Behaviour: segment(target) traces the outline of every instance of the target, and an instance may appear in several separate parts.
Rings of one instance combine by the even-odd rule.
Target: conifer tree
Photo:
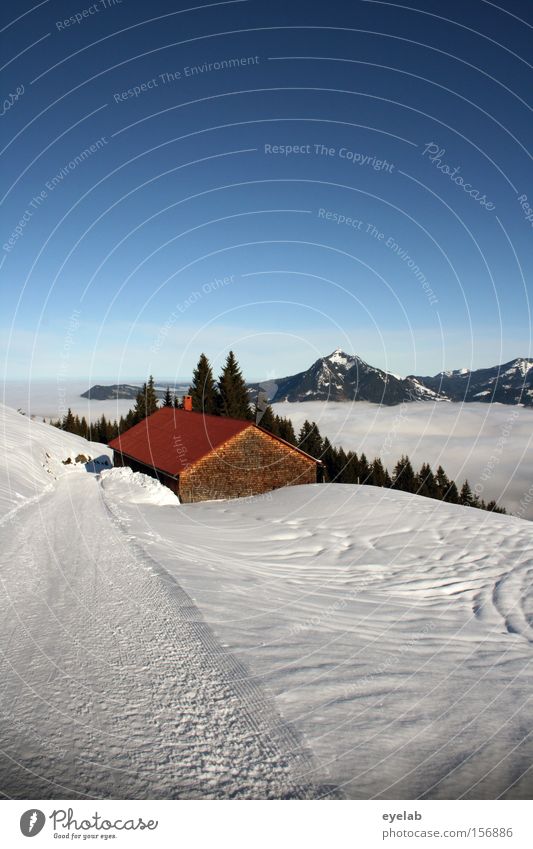
[[[474,501],[474,497],[470,486],[468,480],[465,480],[461,489],[459,497],[459,503],[465,506],[473,506]]]
[[[102,443],[107,444],[108,438],[108,424],[104,414],[103,413],[97,425],[97,441]]]
[[[507,513],[506,509],[498,506],[495,500],[491,500],[486,504],[485,508],[487,511],[494,512],[500,514],[505,514]]]
[[[220,377],[218,385],[220,398],[219,403],[219,407],[221,415],[238,419],[252,419],[252,413],[249,402],[249,395],[247,387],[233,351],[230,351],[228,355]]]
[[[300,431],[298,438],[298,447],[313,457],[317,459],[321,458],[323,443],[318,427],[315,422],[311,422],[305,420]]]
[[[453,480],[449,482],[448,488],[444,494],[443,498],[446,502],[454,504],[460,504],[460,499],[459,494],[456,483]]]
[[[142,388],[137,395],[133,413],[133,424],[137,424],[148,416],[153,414],[158,408],[153,376],[150,375],[148,383],[144,383]]]
[[[254,413],[254,417],[257,424],[262,428],[277,436],[280,435],[277,422],[273,412],[272,408],[269,404],[265,407],[258,407],[256,403]]]
[[[380,458],[375,458],[372,464],[371,475],[371,484],[375,486],[384,487],[386,484],[386,471]]]
[[[173,405],[173,401],[169,386],[167,384],[167,386],[164,397],[163,403],[163,407],[168,408],[172,407]]]
[[[191,386],[189,388],[189,393],[192,397],[193,410],[210,414],[215,415],[220,413],[217,388],[213,375],[212,369],[208,359],[204,353],[201,353],[198,363],[193,372],[193,378]]]
[[[357,453],[350,451],[346,454],[342,448],[342,447],[337,450],[340,469],[339,481],[343,483],[356,484],[360,483],[360,462]]]
[[[450,481],[447,476],[442,466],[443,465],[439,465],[436,472],[435,477],[435,483],[437,490],[438,494],[438,498],[446,501],[445,496],[450,486]]]
[[[393,476],[392,487],[399,490],[409,492],[416,492],[416,479],[414,471],[407,455],[402,455],[395,467]]]
[[[362,453],[359,459],[358,466],[358,476],[360,484],[366,484],[370,482],[372,471],[371,473],[371,468],[364,453]]]
[[[61,426],[65,431],[72,433],[74,432],[75,420],[74,416],[70,408],[68,408],[67,412],[63,419]]]
[[[133,424],[136,424],[143,420],[146,416],[146,404],[147,384],[145,382],[143,386],[137,395],[135,403],[133,410]]]
[[[336,480],[339,474],[340,470],[338,451],[332,446],[327,437],[325,437],[322,444],[322,451],[321,458],[324,464],[326,472],[326,479],[332,482]]]
[[[150,375],[146,389],[146,416],[152,415],[158,409],[158,405],[157,396],[155,390],[154,379],[152,375]]]
[[[435,476],[433,473],[429,464],[424,463],[421,467],[416,479],[417,488],[416,490],[417,494],[427,497],[436,498],[440,498],[439,489],[437,485]]]
[[[296,445],[297,441],[292,422],[289,418],[276,415],[275,417],[277,430],[280,437],[291,444]]]

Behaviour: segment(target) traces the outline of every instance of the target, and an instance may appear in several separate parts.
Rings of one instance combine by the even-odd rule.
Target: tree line
[[[507,513],[493,500],[486,502],[474,494],[467,479],[459,489],[455,481],[447,476],[441,464],[434,473],[428,463],[423,463],[419,471],[415,471],[408,456],[402,455],[390,473],[379,457],[369,461],[365,455],[333,446],[327,437],[322,437],[316,423],[306,420],[297,435],[290,419],[276,414],[265,398],[258,397],[255,405],[250,403],[250,394],[234,353],[230,350],[217,382],[207,356],[202,353],[195,369],[189,391],[194,411],[218,416],[257,421],[262,428],[304,451],[316,459],[322,461],[325,480],[330,482],[360,484],[390,488],[444,501],[499,513]],[[160,408],[156,394],[154,378],[150,376],[137,395],[133,408],[118,420],[108,420],[104,415],[94,423],[88,422],[85,417],[80,418],[69,409],[63,419],[51,423],[57,427],[90,440],[106,444]],[[178,408],[182,406],[178,397],[167,387],[161,406]]]

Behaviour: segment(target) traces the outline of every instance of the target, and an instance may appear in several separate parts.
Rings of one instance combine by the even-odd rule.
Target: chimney
[[[190,395],[184,395],[183,398],[183,409],[186,411],[192,411],[193,408],[192,403],[192,396]]]

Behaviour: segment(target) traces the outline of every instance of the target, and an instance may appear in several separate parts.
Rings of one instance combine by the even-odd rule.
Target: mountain
[[[269,381],[270,386],[266,387],[271,402],[294,401],[366,401],[387,405],[395,405],[404,401],[425,400],[437,400],[441,397],[438,392],[427,386],[422,385],[416,377],[401,378],[371,366],[359,357],[347,354],[339,348],[328,356],[318,359],[310,368],[297,374]],[[258,389],[261,385],[255,384],[253,388]]]
[[[117,384],[113,385],[95,385],[79,396],[81,397],[96,401],[122,399],[130,400],[135,400],[141,388],[141,384],[136,385],[132,384]],[[171,392],[179,395],[187,392],[188,388],[188,384],[180,384],[175,386],[170,386]],[[158,385],[154,388],[158,399],[162,399],[165,396],[166,386]]]
[[[533,359],[518,358],[502,365],[476,370],[462,369],[441,372],[434,376],[420,376],[412,375],[402,378],[372,366],[357,356],[347,354],[339,348],[326,357],[319,358],[306,370],[296,374],[248,385],[253,403],[259,389],[267,393],[270,402],[337,401],[366,401],[389,406],[410,401],[494,402],[511,405],[533,406]],[[127,384],[95,385],[80,396],[93,400],[135,399],[141,385]],[[178,384],[170,390],[178,396],[188,391],[188,384]],[[157,384],[155,392],[160,400],[164,397],[166,385]]]
[[[521,404],[525,406],[533,406],[533,359],[518,358],[507,363],[489,368],[473,370],[464,369],[442,372],[433,377],[419,376],[410,376],[413,380],[454,402],[494,402],[512,405]]]

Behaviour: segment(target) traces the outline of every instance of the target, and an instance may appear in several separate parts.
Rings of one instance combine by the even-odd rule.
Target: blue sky
[[[434,373],[444,368],[479,367],[531,354],[529,293],[531,286],[533,227],[526,204],[533,206],[532,162],[526,149],[531,125],[531,14],[522,2],[506,2],[505,11],[488,2],[404,5],[370,2],[316,4],[276,2],[191,3],[79,2],[22,3],[4,11],[3,164],[0,323],[5,378],[83,378],[116,381],[153,373],[161,379],[188,377],[202,350],[218,365],[232,347],[249,378],[263,378],[295,372],[339,346],[395,373]]]

